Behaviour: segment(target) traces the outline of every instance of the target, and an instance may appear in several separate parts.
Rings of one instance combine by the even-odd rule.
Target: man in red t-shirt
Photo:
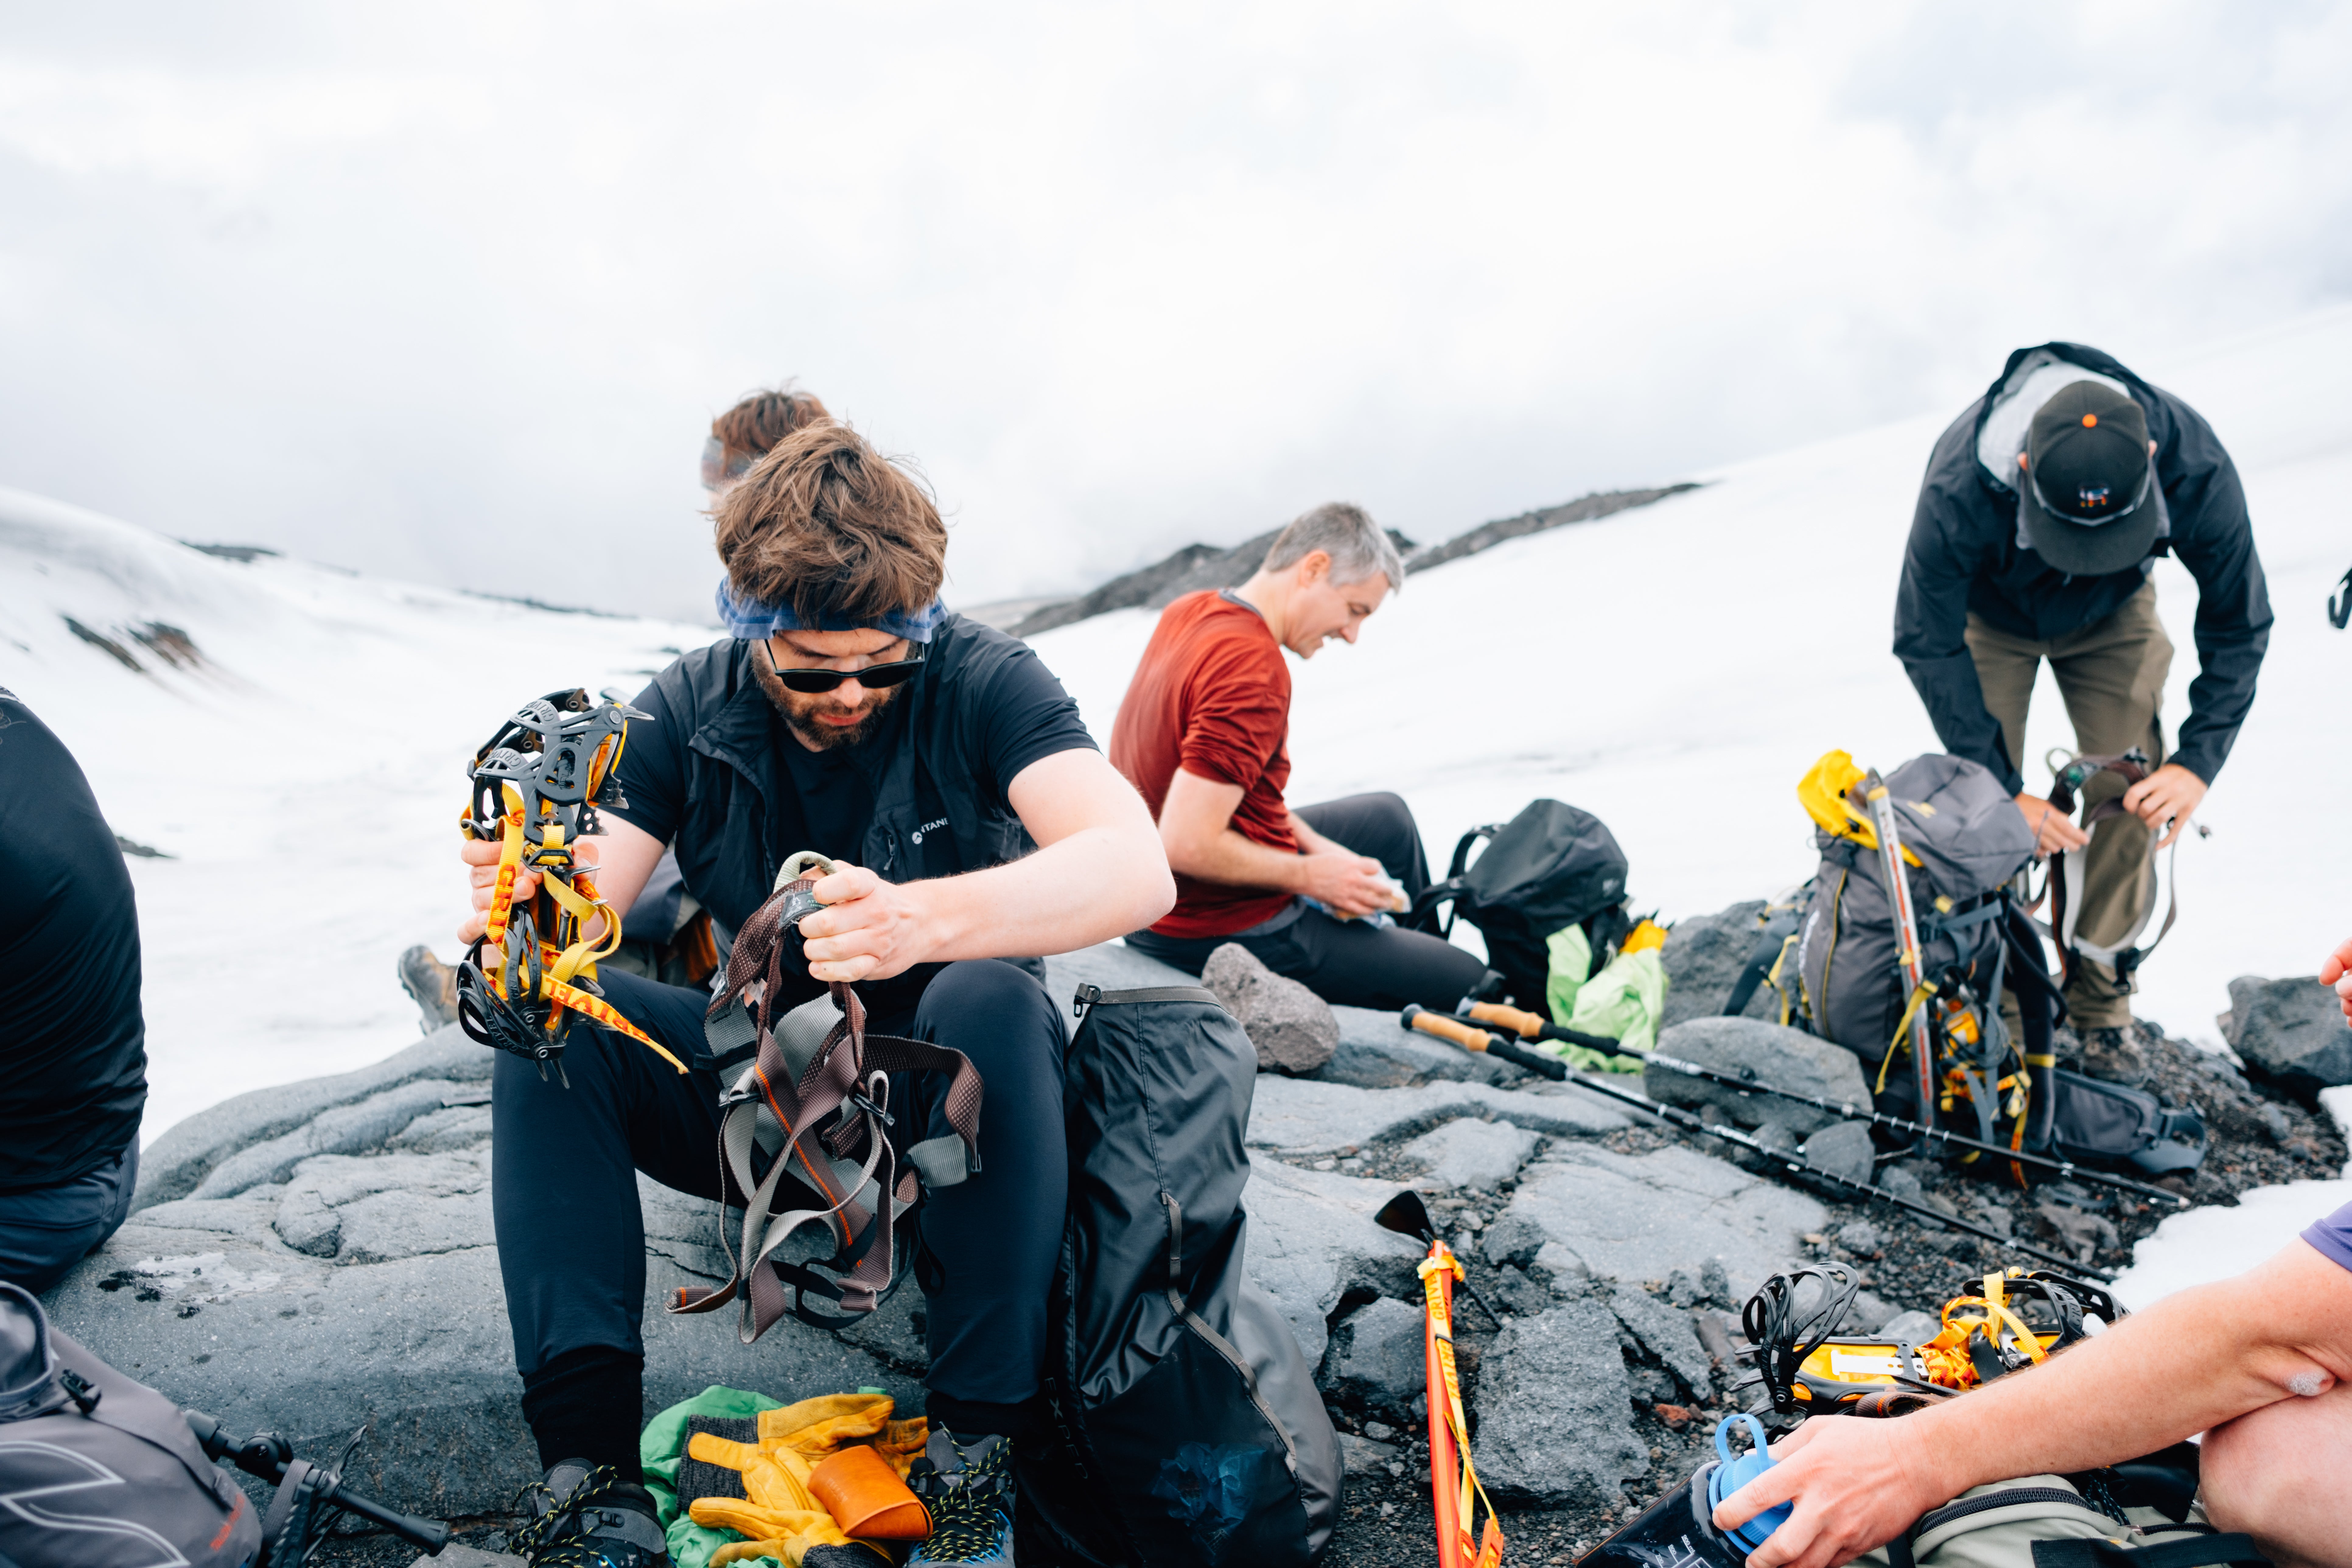
[[[1362,795],[1293,811],[1283,798],[1290,767],[1286,746],[1291,681],[1282,650],[1309,658],[1332,637],[1349,642],[1404,574],[1395,546],[1360,508],[1334,502],[1303,515],[1279,535],[1260,571],[1238,589],[1187,595],[1167,606],[1120,707],[1109,756],[1152,808],[1178,886],[1178,903],[1163,921],[1126,939],[1129,947],[1198,974],[1215,948],[1237,941],[1276,973],[1302,981],[1330,1002],[1392,1009],[1411,1002],[1448,1012],[1484,978],[1482,961],[1436,937],[1368,920],[1418,894],[1430,881],[1419,830],[1403,801],[1392,794]]]

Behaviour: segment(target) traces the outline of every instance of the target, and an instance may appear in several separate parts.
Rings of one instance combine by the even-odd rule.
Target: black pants
[[[493,1068],[493,1207],[500,1265],[526,1407],[546,1461],[600,1453],[591,1437],[549,1427],[619,1423],[623,1412],[583,1410],[580,1397],[533,1398],[550,1370],[629,1358],[642,1368],[646,1250],[635,1171],[688,1194],[717,1200],[718,1075],[701,1069],[682,1077],[641,1044],[595,1028],[573,1033],[563,1058],[569,1089],[504,1053]],[[940,1267],[942,1288],[926,1298],[932,1413],[952,1427],[957,1406],[1016,1406],[1039,1392],[1047,1296],[1061,1240],[1068,1180],[1061,1095],[1066,1034],[1059,1013],[1033,975],[1002,962],[951,963],[932,979],[910,1014],[871,1016],[872,1032],[916,1037],[963,1051],[984,1079],[981,1173],[925,1197],[919,1217],[923,1245]],[[600,978],[614,1008],[684,1060],[701,1049],[708,994],[611,971]],[[940,1102],[947,1085],[933,1074],[894,1078],[890,1104],[911,1108],[892,1131],[902,1146],[950,1132]],[[629,1403],[607,1377],[588,1403]],[[625,1414],[629,1444],[643,1416],[633,1403]],[[731,1323],[714,1315],[711,1332],[732,1333]]]
[[[1334,918],[1310,907],[1270,932],[1190,939],[1169,938],[1144,931],[1127,936],[1127,946],[1197,975],[1214,949],[1237,941],[1277,973],[1300,981],[1328,1002],[1391,1011],[1412,1003],[1447,1013],[1479,984],[1486,967],[1476,956],[1433,935]],[[1430,885],[1427,859],[1417,825],[1404,801],[1394,794],[1375,792],[1296,809],[1296,814],[1324,837],[1379,861],[1412,899]]]

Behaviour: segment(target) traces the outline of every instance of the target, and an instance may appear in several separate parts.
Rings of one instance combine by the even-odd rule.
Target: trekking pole
[[[1570,1080],[1579,1086],[1653,1115],[1685,1131],[1701,1132],[1747,1149],[1773,1163],[1790,1176],[1825,1182],[1841,1188],[1896,1205],[1937,1223],[1972,1234],[2003,1247],[2071,1269],[2085,1269],[2103,1281],[2112,1278],[2105,1271],[2013,1238],[1871,1184],[1804,1164],[1736,1129],[1711,1123],[1679,1107],[1654,1102],[1640,1095],[1579,1075]]]
[[[1565,1080],[1569,1074],[1566,1062],[1526,1048],[1512,1041],[1450,1016],[1430,1011],[1417,1005],[1408,1005],[1400,1016],[1402,1027],[1450,1041],[1472,1052],[1496,1056],[1554,1080]]]
[[[1493,1506],[1485,1495],[1472,1462],[1454,1349],[1451,1319],[1453,1281],[1468,1282],[1458,1258],[1439,1237],[1418,1193],[1402,1191],[1374,1216],[1379,1226],[1423,1241],[1429,1252],[1417,1269],[1424,1288],[1425,1402],[1427,1405],[1433,1502],[1441,1568],[1496,1568],[1505,1544]],[[1475,1553],[1468,1529],[1479,1502],[1486,1505],[1486,1519]]]
[[[1934,1059],[1931,1053],[1928,1009],[1923,1005],[1923,957],[1890,791],[1874,767],[1867,772],[1861,787],[1878,837],[1890,907],[1896,918],[1899,944],[1898,960],[1909,997],[1906,1015],[1909,1020],[1918,1104],[1923,1116],[1930,1115],[1937,1101]]]
[[[2060,1158],[2038,1155],[1968,1137],[1906,1119],[1784,1089],[1653,1051],[1642,1059],[1684,1075],[1718,1083],[1745,1091],[1759,1092],[1805,1104],[1849,1121],[1858,1121],[1902,1133],[1940,1140],[1948,1143],[2053,1171],[2063,1174],[2187,1207],[2191,1200],[2168,1189],[2084,1168]]]
[[[1608,1052],[1622,1051],[1620,1040],[1557,1025],[1533,1013],[1497,1004],[1464,1002],[1457,1010],[1457,1016],[1510,1030],[1521,1037],[1555,1040]]]

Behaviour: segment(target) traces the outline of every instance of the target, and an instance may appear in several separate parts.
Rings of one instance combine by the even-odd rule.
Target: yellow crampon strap
[[[1905,1047],[1913,1020],[1921,1005],[1938,992],[1935,982],[1923,980],[1912,994],[1884,1058],[1874,1089],[1874,1093],[1883,1093],[1885,1089],[1889,1069],[1898,1051]],[[1927,1108],[1921,1107],[1923,1119],[1927,1113]]]
[[[1476,1475],[1471,1455],[1452,1337],[1450,1313],[1440,1275],[1466,1278],[1459,1259],[1448,1248],[1443,1258],[1425,1258],[1416,1269],[1423,1283],[1426,1308],[1433,1331],[1445,1395],[1445,1416],[1459,1464],[1454,1516],[1457,1525],[1453,1561],[1489,1568],[1499,1562],[1504,1544],[1496,1510]],[[1486,1511],[1475,1556],[1466,1523],[1473,1515],[1473,1499]]]

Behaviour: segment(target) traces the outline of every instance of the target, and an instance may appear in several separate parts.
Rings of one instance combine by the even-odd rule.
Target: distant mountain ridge
[[[1159,608],[1191,592],[1238,586],[1255,573],[1280,531],[1276,528],[1226,549],[1202,543],[1187,545],[1160,561],[1113,579],[1083,595],[1043,605],[1004,627],[1013,636],[1024,638],[1122,608]],[[1393,529],[1386,531],[1404,556],[1408,574],[1429,570],[1518,537],[1647,505],[1699,487],[1693,481],[1658,488],[1594,492],[1566,503],[1484,523],[1438,544],[1423,547]]]

